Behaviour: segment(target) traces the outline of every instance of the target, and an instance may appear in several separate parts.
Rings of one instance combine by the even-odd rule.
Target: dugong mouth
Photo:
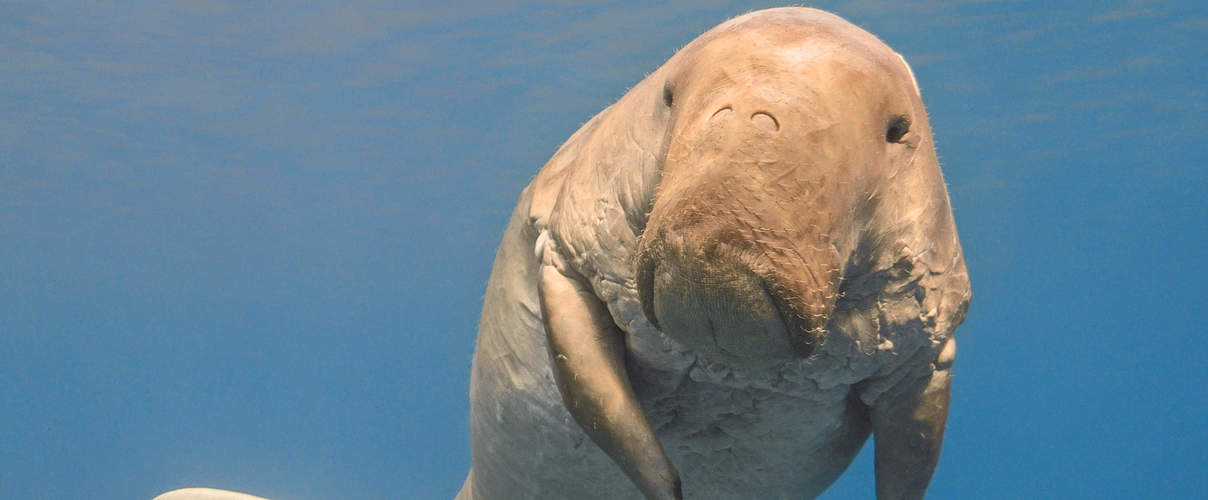
[[[759,274],[740,264],[728,262],[702,269],[685,268],[644,253],[636,272],[640,303],[649,322],[672,338],[699,352],[716,357],[720,361],[738,365],[764,365],[789,359],[807,357],[814,351],[814,338],[802,316],[792,307],[793,299],[772,277]]]
[[[763,283],[765,296],[775,309],[784,327],[786,335],[796,356],[804,358],[813,353],[816,341],[812,331],[802,315],[790,306],[789,301],[785,299],[786,293],[772,291],[780,287],[771,287],[765,279]]]

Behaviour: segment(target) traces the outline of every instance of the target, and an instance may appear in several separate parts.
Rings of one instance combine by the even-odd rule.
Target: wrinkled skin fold
[[[458,499],[552,498],[768,498],[817,496],[841,474],[871,434],[875,434],[877,496],[883,499],[922,498],[940,455],[955,354],[955,329],[963,319],[972,293],[920,91],[905,61],[875,37],[833,15],[804,7],[758,11],[728,21],[699,37],[573,135],[524,190],[500,245],[484,303],[470,386],[473,465]]]

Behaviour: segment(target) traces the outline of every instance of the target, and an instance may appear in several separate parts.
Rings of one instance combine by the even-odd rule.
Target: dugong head
[[[647,318],[671,337],[699,351],[734,364],[760,364],[810,355],[824,337],[844,279],[858,263],[887,259],[888,268],[904,247],[940,235],[955,241],[949,208],[918,86],[903,59],[870,34],[832,15],[809,11],[809,16],[824,16],[823,22],[795,23],[796,9],[783,13],[740,18],[719,26],[681,51],[665,66],[662,105],[668,115],[658,185],[638,246],[635,271],[640,299]],[[934,252],[951,254],[959,248],[935,248]]]

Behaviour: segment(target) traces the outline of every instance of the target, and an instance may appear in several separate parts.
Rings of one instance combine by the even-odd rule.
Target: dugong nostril
[[[712,114],[709,120],[712,121],[720,121],[725,119],[729,117],[732,112],[732,108],[729,106],[724,106],[716,111]]]
[[[770,132],[777,132],[779,129],[778,121],[771,115],[765,112],[756,112],[751,117],[752,122],[758,127]]]

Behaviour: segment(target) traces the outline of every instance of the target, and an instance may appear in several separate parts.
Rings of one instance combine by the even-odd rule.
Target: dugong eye
[[[667,81],[664,86],[662,95],[665,106],[670,107],[672,106],[674,99],[674,88],[670,81]]]
[[[900,141],[905,134],[909,131],[910,121],[905,115],[899,115],[894,117],[889,121],[886,133],[886,141],[890,143],[896,143]]]

